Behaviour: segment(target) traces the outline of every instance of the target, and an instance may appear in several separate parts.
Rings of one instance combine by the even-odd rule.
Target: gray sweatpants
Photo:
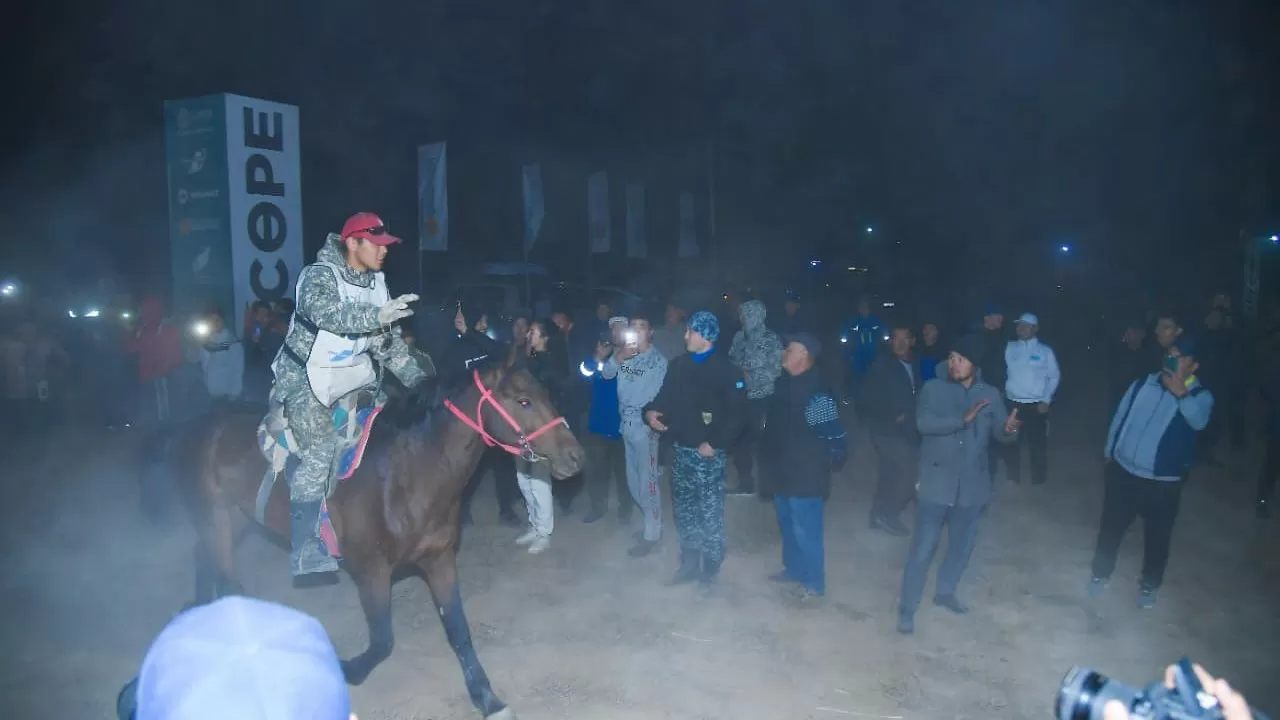
[[[621,428],[626,458],[626,473],[628,488],[633,499],[640,508],[644,522],[643,538],[648,541],[658,541],[662,531],[662,506],[658,468],[658,435],[644,423],[640,416],[622,418]]]
[[[285,400],[285,414],[295,439],[299,446],[299,465],[290,479],[290,501],[295,502],[317,502],[325,499],[328,481],[333,461],[339,449],[340,441],[334,428],[332,411],[321,404],[308,389],[303,392],[296,393]]]

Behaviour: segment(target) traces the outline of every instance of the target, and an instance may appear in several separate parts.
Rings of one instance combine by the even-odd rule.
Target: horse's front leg
[[[455,551],[451,548],[434,557],[422,560],[419,564],[425,575],[446,632],[447,638],[459,661],[470,698],[478,710],[489,720],[514,720],[515,715],[493,692],[488,678],[476,655],[464,610],[457,578]]]
[[[348,562],[348,568],[357,585],[362,608],[368,625],[369,647],[358,656],[342,663],[345,679],[352,685],[361,685],[377,665],[390,656],[394,645],[391,614],[391,589],[392,571],[390,565],[380,556],[362,563]]]

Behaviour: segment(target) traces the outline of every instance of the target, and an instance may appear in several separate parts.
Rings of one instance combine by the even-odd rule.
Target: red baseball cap
[[[344,224],[341,233],[342,238],[354,237],[366,240],[376,245],[386,246],[403,242],[400,238],[390,234],[381,218],[375,214],[367,212],[360,212],[350,217]]]

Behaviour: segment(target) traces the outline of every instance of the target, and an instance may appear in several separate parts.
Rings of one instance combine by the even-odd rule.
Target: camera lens
[[[1119,682],[1088,668],[1073,667],[1063,679],[1056,701],[1055,709],[1058,720],[1102,720],[1106,703],[1112,699],[1119,700],[1127,710],[1134,706],[1134,702],[1140,694],[1139,690]]]

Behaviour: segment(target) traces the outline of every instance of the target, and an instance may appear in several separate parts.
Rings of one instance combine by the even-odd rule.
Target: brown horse
[[[328,499],[328,511],[340,543],[344,568],[356,583],[369,631],[369,649],[342,664],[348,683],[360,685],[393,648],[390,600],[393,573],[400,568],[416,568],[424,574],[450,644],[460,663],[467,690],[476,708],[487,718],[514,718],[514,714],[494,693],[474,649],[457,582],[456,553],[461,495],[487,446],[495,446],[514,454],[547,459],[554,477],[561,480],[580,471],[585,454],[566,423],[554,410],[545,389],[526,371],[505,366],[472,375],[473,383],[446,405],[426,432],[376,426],[365,461]],[[260,417],[239,415],[213,420],[189,445],[194,472],[179,481],[198,532],[196,603],[240,591],[233,569],[233,551],[239,537],[254,520],[257,491],[269,466],[258,449],[256,431]],[[289,526],[287,484],[277,483],[266,506],[266,528],[286,538]],[[384,473],[378,471],[378,444],[389,454]]]

